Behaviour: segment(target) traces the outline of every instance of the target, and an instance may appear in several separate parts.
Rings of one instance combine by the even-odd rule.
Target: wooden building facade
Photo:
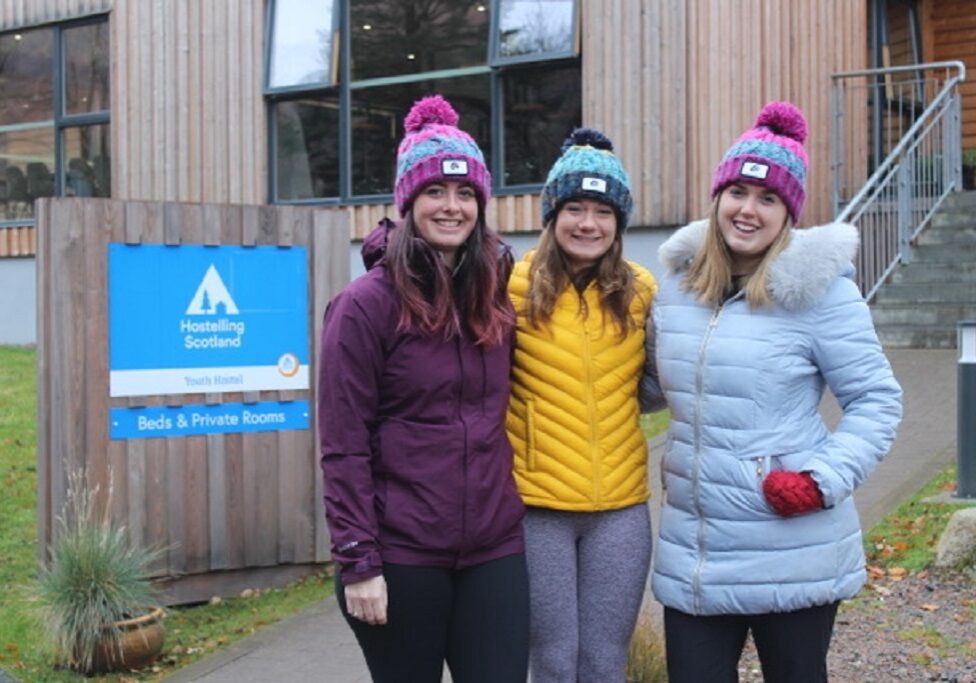
[[[733,138],[744,129],[767,99],[793,99],[806,111],[812,124],[811,143],[820,147],[828,138],[830,72],[861,67],[866,63],[867,14],[861,2],[756,0],[732,3],[722,0],[583,0],[580,6],[583,124],[604,129],[617,143],[623,162],[635,177],[637,226],[675,225],[702,213],[710,171]],[[268,200],[268,121],[262,89],[266,4],[226,0],[198,3],[119,0],[0,1],[0,31],[106,12],[111,46],[111,196],[119,199],[259,204]],[[499,197],[492,204],[494,223],[501,232],[538,230],[538,200],[534,193]],[[827,161],[824,155],[814,155],[809,218],[825,218]],[[34,250],[29,228],[16,227],[2,231],[0,255],[26,255]],[[390,209],[389,205],[357,205],[349,207],[357,236]]]
[[[869,0],[849,2],[842,0],[580,0],[580,47],[583,124],[603,129],[614,141],[624,164],[635,178],[635,225],[651,227],[676,225],[700,215],[707,206],[708,178],[724,150],[749,125],[764,101],[789,98],[803,109],[810,123],[811,168],[806,221],[829,219],[830,74],[871,66]],[[234,0],[199,2],[116,0],[0,0],[0,32],[102,14],[108,18],[111,56],[111,196],[117,199],[258,204],[269,201],[268,105],[262,88],[266,34],[266,2]],[[923,60],[961,59],[976,70],[976,10],[968,0],[919,0]],[[535,193],[505,193],[492,200],[492,222],[502,233],[538,230],[538,198]],[[35,247],[31,226],[0,227],[0,257],[32,255]],[[391,212],[391,204],[349,203],[354,238]],[[964,86],[965,146],[976,147],[976,79]]]

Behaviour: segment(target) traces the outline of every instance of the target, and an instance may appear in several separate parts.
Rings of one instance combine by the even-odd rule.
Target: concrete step
[[[947,283],[887,284],[879,289],[874,300],[874,305],[897,304],[923,304],[944,302],[950,304],[976,304],[976,280],[969,282]]]
[[[971,243],[958,238],[941,242],[934,241],[930,238],[920,243],[913,248],[913,262],[919,261],[939,263],[976,262],[976,233],[974,233]],[[922,237],[927,236],[924,232]]]
[[[971,242],[976,241],[976,215],[968,214],[943,213],[939,212],[932,217],[932,221],[919,236],[919,240],[929,234],[939,235],[943,242],[950,237],[956,236],[960,239]]]
[[[947,197],[944,205],[951,209],[968,207],[976,210],[976,191],[953,192]]]
[[[891,284],[920,284],[976,282],[976,262],[969,260],[965,260],[946,262],[927,262],[917,257],[912,263],[897,267],[893,272],[890,279]]]
[[[876,325],[895,325],[947,327],[955,328],[959,321],[976,319],[976,301],[969,303],[927,303],[923,305],[912,303],[899,304],[895,303],[876,304],[871,309],[872,317]]]
[[[876,329],[882,345],[889,348],[915,348],[952,349],[957,347],[957,332],[955,327],[912,326],[904,325],[893,326],[883,325],[876,325]]]

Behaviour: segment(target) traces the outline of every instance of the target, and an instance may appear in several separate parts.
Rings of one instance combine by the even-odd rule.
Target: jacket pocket
[[[533,397],[526,399],[526,469],[533,472],[536,468],[535,427],[534,402]]]

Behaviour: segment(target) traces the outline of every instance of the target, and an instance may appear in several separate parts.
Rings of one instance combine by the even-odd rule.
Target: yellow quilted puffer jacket
[[[628,261],[637,278],[637,293],[629,309],[637,325],[623,340],[616,325],[608,315],[605,330],[596,287],[592,282],[583,293],[589,315],[582,319],[578,292],[571,286],[559,296],[549,323],[533,329],[524,313],[529,284],[530,253],[516,265],[509,281],[509,294],[517,313],[517,336],[512,368],[513,386],[507,417],[507,429],[515,454],[514,466],[517,485],[526,505],[569,511],[592,511],[616,509],[643,502],[648,498],[646,441],[640,427],[637,389],[644,365],[645,323],[657,285],[651,273],[639,265]]]

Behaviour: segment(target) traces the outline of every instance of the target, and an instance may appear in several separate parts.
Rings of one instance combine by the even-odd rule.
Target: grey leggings
[[[529,507],[524,521],[530,592],[530,666],[532,683],[620,683],[624,682],[629,644],[640,609],[651,558],[651,524],[647,504],[639,504],[623,509],[599,512],[568,512]]]

